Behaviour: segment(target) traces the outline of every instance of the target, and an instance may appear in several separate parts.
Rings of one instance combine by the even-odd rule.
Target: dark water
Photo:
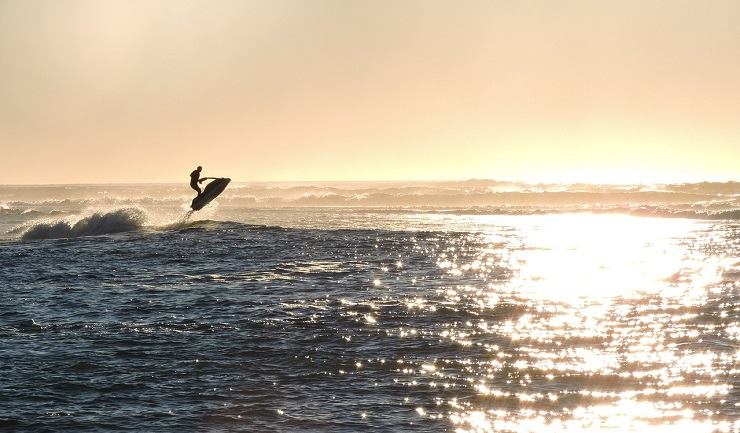
[[[206,221],[108,235],[33,241],[10,240],[0,244],[0,431],[227,431],[344,432],[367,431],[739,431],[740,396],[738,391],[740,228],[736,222],[665,221],[630,217],[560,216],[556,217],[519,217],[436,225],[436,230],[301,229]]]

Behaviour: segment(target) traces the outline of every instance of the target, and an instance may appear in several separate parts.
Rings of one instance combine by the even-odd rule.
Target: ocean
[[[0,186],[0,431],[57,432],[139,431],[166,432],[740,432],[740,303],[740,184],[731,182],[664,185],[540,185],[473,180],[464,182],[234,183],[213,203],[198,213],[187,211],[193,193],[186,184],[127,185]]]

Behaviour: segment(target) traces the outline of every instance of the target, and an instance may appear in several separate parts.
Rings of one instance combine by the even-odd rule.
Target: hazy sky
[[[615,1],[367,1],[337,0],[198,1],[0,0],[0,148],[4,183],[123,182],[187,181],[193,166],[202,164],[206,175],[229,176],[237,180],[380,180],[489,178],[540,181],[660,181],[740,178],[740,1],[623,0]]]

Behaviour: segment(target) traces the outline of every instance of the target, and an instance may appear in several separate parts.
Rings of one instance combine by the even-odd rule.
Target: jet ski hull
[[[218,178],[207,184],[206,186],[200,195],[193,199],[191,204],[191,208],[196,211],[201,209],[222,193],[230,182],[230,178]]]

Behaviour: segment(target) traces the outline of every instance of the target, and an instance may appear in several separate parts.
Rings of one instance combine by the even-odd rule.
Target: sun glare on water
[[[526,248],[514,257],[519,270],[517,277],[511,283],[512,290],[522,290],[530,296],[573,301],[579,298],[625,296],[643,291],[653,292],[662,289],[676,277],[676,273],[686,259],[684,250],[673,245],[674,238],[686,236],[695,226],[694,221],[680,220],[666,220],[620,216],[564,215],[547,217],[545,222],[534,221],[526,228],[522,241]]]
[[[716,330],[722,318],[704,318],[703,307],[712,301],[712,294],[736,287],[721,278],[737,262],[737,257],[706,255],[712,246],[728,240],[703,238],[701,222],[678,219],[656,219],[625,216],[577,214],[511,218],[492,216],[461,216],[457,222],[479,233],[476,242],[436,250],[440,270],[467,283],[447,289],[442,295],[451,308],[476,308],[478,318],[461,327],[457,321],[445,324],[442,339],[460,344],[461,353],[479,346],[489,355],[447,362],[464,364],[464,381],[475,390],[475,395],[448,401],[448,417],[458,433],[487,432],[736,432],[740,426],[725,419],[713,420],[714,405],[725,401],[732,388],[727,374],[738,361],[737,350],[711,351],[702,341],[702,332]],[[454,382],[437,368],[435,382]]]

